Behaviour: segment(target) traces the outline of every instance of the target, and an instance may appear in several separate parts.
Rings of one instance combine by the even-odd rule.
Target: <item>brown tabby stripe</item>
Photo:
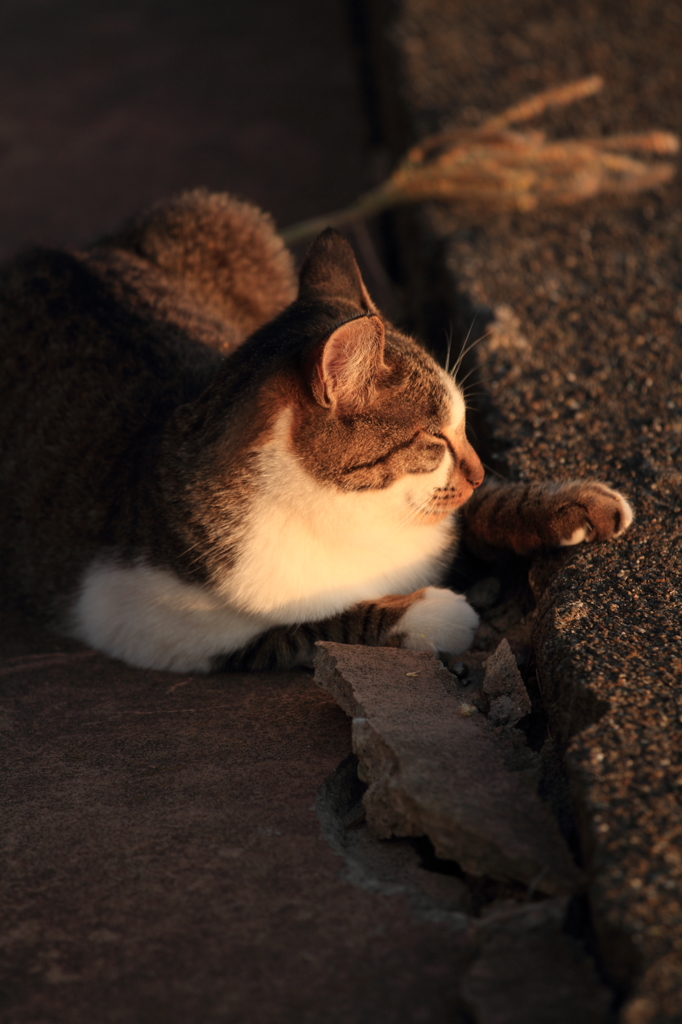
[[[389,595],[376,601],[360,602],[344,612],[324,620],[287,627],[276,627],[258,637],[247,647],[231,654],[213,658],[212,671],[232,671],[289,669],[299,666],[311,666],[316,642],[323,641],[374,646],[401,646],[403,638],[400,633],[388,635],[413,603],[423,598],[425,591],[422,589],[408,595]]]
[[[462,509],[463,535],[470,547],[484,554],[494,550],[510,550],[523,555],[546,548],[557,547],[569,541],[576,530],[585,529],[587,540],[602,540],[610,538],[622,528],[622,508],[613,494],[606,486],[594,481],[576,481],[561,483],[529,483],[488,482],[474,494]]]

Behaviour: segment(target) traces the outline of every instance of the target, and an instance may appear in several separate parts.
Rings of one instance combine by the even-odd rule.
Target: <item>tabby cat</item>
[[[438,587],[457,541],[456,509],[476,544],[520,551],[617,537],[631,523],[632,512],[622,496],[599,483],[484,485],[481,462],[465,436],[465,405],[459,388],[420,346],[381,317],[367,293],[350,247],[340,234],[326,230],[309,249],[296,286],[291,258],[265,214],[226,195],[194,191],[156,207],[85,253],[37,249],[6,264],[0,273],[0,554],[4,587],[66,634],[135,666],[181,671],[306,666],[318,639],[459,653],[468,647],[479,620],[463,596]]]

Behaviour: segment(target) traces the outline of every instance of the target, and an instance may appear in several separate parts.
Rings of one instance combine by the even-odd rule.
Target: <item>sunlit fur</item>
[[[482,466],[466,436],[463,394],[418,343],[381,316],[366,290],[349,244],[337,232],[325,231],[313,244],[295,281],[291,257],[265,214],[228,196],[195,191],[158,205],[84,253],[37,249],[0,266],[0,568],[3,588],[55,628],[136,666],[177,670],[286,668],[311,663],[317,640],[396,646],[457,655],[470,644],[479,619],[463,597],[439,586],[457,543],[457,513],[473,548],[529,551],[619,536],[633,517],[623,497],[597,482],[484,484]]]
[[[387,594],[409,594],[440,579],[455,540],[453,515],[436,512],[425,525],[426,510],[453,473],[453,457],[443,443],[443,457],[433,471],[400,476],[387,487],[345,490],[330,482],[318,480],[301,465],[292,435],[293,413],[291,406],[279,412],[254,464],[255,485],[243,530],[244,538],[234,565],[217,567],[210,585],[200,586],[179,581],[171,571],[143,563],[127,566],[98,560],[88,569],[73,614],[73,634],[93,646],[147,668],[207,671],[215,655],[232,653],[271,627],[321,620],[361,601],[375,600]],[[446,591],[430,590],[419,615],[413,610],[407,624],[392,630],[406,633],[406,646],[434,647],[425,637],[424,615],[436,630],[443,649],[467,647],[478,619],[465,602]],[[436,368],[449,416],[441,425],[443,432],[457,437],[464,427],[464,401],[449,377]],[[454,644],[449,641],[448,631],[455,632]]]
[[[408,594],[441,578],[455,538],[452,516],[437,515],[425,526],[424,513],[437,489],[446,486],[453,462],[449,450],[433,472],[406,476],[379,490],[342,491],[333,484],[320,483],[301,466],[291,445],[292,410],[281,411],[271,436],[258,455],[258,487],[235,565],[204,587],[180,581],[172,572],[144,564],[123,567],[98,560],[88,569],[73,614],[73,634],[91,645],[137,665],[176,670],[207,670],[216,655],[232,653],[271,627],[327,618],[361,601],[377,599],[386,594]],[[469,644],[478,619],[463,599],[434,587],[392,632],[405,632],[407,646],[424,649],[461,651]],[[455,434],[463,427],[464,409],[462,397],[443,373],[443,387],[451,404],[451,418],[445,429]]]

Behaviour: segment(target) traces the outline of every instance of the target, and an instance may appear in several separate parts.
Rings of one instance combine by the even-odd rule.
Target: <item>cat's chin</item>
[[[436,525],[449,517],[469,499],[473,492],[473,488],[468,488],[460,493],[459,489],[456,493],[446,497],[436,496],[429,501],[427,505],[420,508],[416,521],[424,526]]]
[[[452,515],[455,510],[456,506],[447,510],[420,510],[418,514],[415,518],[415,522],[419,525],[427,526],[434,526],[445,520]]]

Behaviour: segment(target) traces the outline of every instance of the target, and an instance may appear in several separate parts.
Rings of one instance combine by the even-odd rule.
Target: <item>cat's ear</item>
[[[324,298],[329,299],[333,298],[347,300],[366,312],[377,312],[364,283],[352,249],[347,240],[335,230],[328,227],[315,241],[310,248],[302,265],[299,278],[299,300]]]
[[[378,315],[369,313],[345,322],[335,329],[325,343],[318,348],[314,362],[311,385],[313,394],[319,405],[330,408],[342,416],[359,412],[370,404],[375,397],[379,380],[386,367],[383,360],[385,339],[383,323]]]

